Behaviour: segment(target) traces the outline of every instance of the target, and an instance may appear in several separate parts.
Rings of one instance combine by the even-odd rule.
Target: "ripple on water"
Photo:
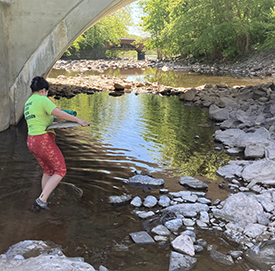
[[[107,202],[110,195],[130,194],[144,198],[149,194],[159,197],[159,189],[153,189],[145,191],[141,188],[132,187],[123,183],[138,170],[148,169],[155,178],[165,179],[165,187],[172,191],[178,191],[183,189],[178,183],[179,176],[184,175],[195,176],[209,185],[209,195],[213,200],[217,198],[224,199],[227,195],[227,191],[218,189],[218,185],[222,180],[215,175],[216,169],[230,158],[222,152],[215,153],[212,137],[215,127],[200,127],[199,123],[208,123],[208,113],[200,108],[185,108],[177,98],[127,94],[117,99],[105,93],[98,93],[93,95],[79,95],[69,100],[61,99],[57,102],[60,107],[77,110],[78,116],[92,123],[88,128],[76,128],[57,131],[57,142],[64,155],[69,170],[63,181],[72,185],[60,184],[50,199],[51,212],[34,214],[30,211],[30,207],[40,191],[41,169],[26,147],[26,126],[24,121],[0,134],[0,159],[1,163],[0,180],[0,218],[0,228],[2,235],[0,253],[4,252],[10,246],[22,240],[32,239],[41,240],[50,240],[62,246],[67,256],[80,256],[97,268],[101,263],[111,269],[132,271],[143,270],[168,270],[170,253],[169,246],[163,247],[156,245],[136,246],[129,237],[129,233],[142,231],[144,222],[132,213],[133,209],[130,205],[112,206]],[[220,270],[221,266],[215,263],[215,268],[205,251],[199,255],[197,270],[206,270],[205,266],[209,266],[208,270]],[[222,247],[219,234],[198,232],[198,236],[208,240],[210,244],[216,244]],[[76,187],[84,192],[80,198]],[[194,140],[194,135],[199,135],[200,140]],[[242,270],[235,266],[235,270]]]

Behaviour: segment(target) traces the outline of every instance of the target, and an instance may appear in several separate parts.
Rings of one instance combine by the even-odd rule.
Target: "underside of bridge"
[[[126,51],[133,50],[137,51],[138,55],[138,60],[145,60],[145,52],[143,51],[145,46],[144,45],[143,43],[136,43],[135,39],[131,38],[119,38],[119,41],[121,41],[117,44],[107,44],[107,50],[117,50]]]
[[[62,1],[50,0],[46,1],[42,0],[0,0],[0,92],[1,96],[0,103],[0,110],[1,114],[0,123],[0,131],[3,131],[11,125],[16,125],[22,116],[24,104],[30,95],[30,81],[35,76],[47,76],[53,65],[58,60],[77,37],[101,19],[120,8],[129,4],[136,0],[70,0]]]

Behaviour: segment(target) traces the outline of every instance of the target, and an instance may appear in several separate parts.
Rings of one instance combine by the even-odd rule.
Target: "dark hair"
[[[43,77],[37,76],[33,78],[31,82],[30,88],[32,89],[32,92],[35,92],[40,90],[44,88],[47,90],[49,89],[49,84]]]

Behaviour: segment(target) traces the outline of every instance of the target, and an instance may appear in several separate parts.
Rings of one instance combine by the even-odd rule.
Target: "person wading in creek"
[[[27,144],[30,151],[35,157],[43,170],[43,174],[41,182],[42,190],[41,194],[35,201],[32,207],[32,211],[38,211],[41,209],[47,209],[48,201],[47,203],[48,198],[52,192],[60,182],[66,173],[66,164],[62,153],[55,142],[55,134],[54,130],[50,130],[46,131],[46,128],[53,123],[54,117],[57,117],[62,119],[79,123],[82,126],[89,126],[88,122],[58,109],[56,105],[47,97],[49,88],[49,83],[42,77],[37,76],[32,79],[30,87],[32,91],[31,97],[26,101],[24,111],[24,116],[27,122],[28,130]]]

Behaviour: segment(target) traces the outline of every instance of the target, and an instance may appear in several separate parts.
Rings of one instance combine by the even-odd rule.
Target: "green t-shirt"
[[[50,99],[45,96],[41,96],[37,94],[34,94],[26,101],[24,111],[24,115],[27,122],[28,128],[28,134],[31,135],[37,135],[44,134],[48,131],[45,131],[47,127],[53,123],[54,117],[55,116],[51,115],[52,111],[57,107]],[[50,132],[54,132],[54,130],[50,130]]]

